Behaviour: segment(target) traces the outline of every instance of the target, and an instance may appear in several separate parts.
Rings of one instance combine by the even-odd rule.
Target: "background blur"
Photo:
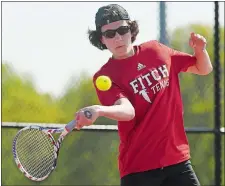
[[[77,109],[86,106],[99,103],[92,82],[92,75],[97,70],[111,57],[109,51],[100,51],[89,43],[87,33],[88,28],[95,29],[94,20],[95,14],[98,8],[112,2],[2,2],[2,122],[68,123]],[[15,165],[11,151],[12,140],[19,128],[2,128],[2,185],[119,185],[119,176],[117,168],[118,142],[118,136],[116,132],[102,131],[82,131],[71,134],[65,141],[61,150],[57,169],[47,180],[41,183],[35,183],[24,177]],[[192,50],[188,46],[189,35],[191,31],[202,34],[208,41],[207,49],[213,64],[214,56],[214,2],[168,2],[164,25],[167,31],[168,46],[191,54]],[[212,72],[209,76],[201,76],[186,74],[181,74],[180,81],[185,112],[185,127],[201,127],[214,128],[214,76]],[[192,162],[202,185],[211,185],[215,184],[214,169],[214,134],[188,134],[192,155]],[[121,2],[120,4],[128,11],[131,17],[139,22],[140,32],[134,45],[153,39],[159,40],[160,34],[159,2]],[[219,16],[220,32],[220,51],[222,96],[221,107],[224,108],[224,2],[220,2]],[[99,118],[95,123],[99,125],[115,125],[115,122],[105,118]],[[225,185],[224,178],[224,134],[222,140],[222,185]],[[224,128],[224,114],[222,114],[221,120]]]

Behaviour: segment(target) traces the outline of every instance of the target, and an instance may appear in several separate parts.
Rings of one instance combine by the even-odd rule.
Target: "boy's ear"
[[[103,42],[101,43],[105,45],[105,43],[103,37],[101,35],[100,41]]]

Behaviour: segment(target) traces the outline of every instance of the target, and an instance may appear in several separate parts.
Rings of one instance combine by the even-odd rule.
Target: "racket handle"
[[[65,128],[67,132],[71,132],[75,127],[77,122],[75,121],[77,120],[73,120],[69,122],[65,127]]]

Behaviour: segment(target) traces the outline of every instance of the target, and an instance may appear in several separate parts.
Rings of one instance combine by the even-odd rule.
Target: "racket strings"
[[[55,157],[54,152],[54,147],[51,140],[49,138],[44,132],[34,129],[28,129],[30,130],[26,130],[22,131],[17,140],[17,147],[16,147],[18,158],[19,159],[21,164],[26,171],[28,173],[32,176],[37,178],[41,178],[47,175],[51,171],[54,164]]]

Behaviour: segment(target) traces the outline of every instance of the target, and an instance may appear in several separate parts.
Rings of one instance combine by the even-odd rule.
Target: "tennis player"
[[[108,61],[96,72],[93,78],[94,83],[98,76],[103,75],[109,76],[113,83],[111,88],[107,91],[99,91],[95,84],[97,95],[102,105],[95,105],[83,108],[76,113],[76,118],[78,122],[77,128],[78,130],[84,126],[91,125],[98,117],[103,116],[118,121],[118,129],[120,140],[118,161],[121,180],[121,186],[200,186],[199,181],[192,167],[190,160],[190,151],[188,142],[184,127],[183,110],[178,74],[182,72],[191,73],[199,75],[208,75],[213,69],[210,59],[206,50],[206,39],[201,35],[194,33],[190,33],[189,45],[193,48],[194,56],[175,50],[164,45],[155,40],[148,41],[137,46],[133,44],[139,31],[137,22],[131,20],[126,10],[122,7],[116,4],[111,4],[98,9],[95,19],[96,30],[89,30],[89,39],[92,45],[101,50],[108,49],[112,54]],[[92,117],[88,119],[85,116],[85,112],[91,113]]]

